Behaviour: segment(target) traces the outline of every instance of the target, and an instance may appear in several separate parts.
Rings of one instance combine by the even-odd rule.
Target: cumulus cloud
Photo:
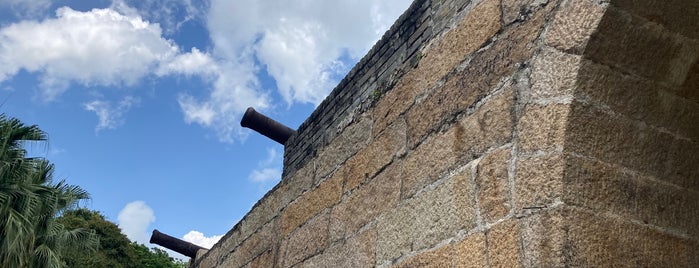
[[[128,95],[114,106],[110,101],[100,100],[94,100],[83,105],[85,110],[94,112],[98,117],[98,123],[95,129],[98,132],[104,129],[115,129],[124,123],[124,114],[130,110],[132,106],[137,105],[141,100]]]
[[[254,0],[231,1],[221,0],[213,0],[211,4],[208,20],[209,31],[216,51],[226,58],[236,58],[245,57],[239,51],[252,51],[261,64],[276,81],[279,92],[287,103],[319,103],[348,69],[340,59],[346,57],[359,59],[404,10],[411,1],[407,0],[391,0],[387,1],[369,0],[312,1]]]
[[[135,201],[127,204],[118,214],[118,224],[124,234],[132,241],[144,244],[148,244],[150,235],[148,232],[149,225],[154,222],[156,218],[152,209],[143,201]]]
[[[161,37],[161,30],[157,24],[151,24],[138,17],[129,17],[110,9],[96,9],[86,12],[76,11],[63,6],[56,11],[56,18],[42,21],[22,21],[0,29],[0,81],[6,80],[21,69],[42,74],[41,86],[47,99],[53,99],[67,89],[71,81],[90,86],[95,85],[109,86],[132,85],[162,61],[168,61],[176,55],[178,49],[172,42]]]
[[[14,11],[17,17],[22,17],[35,16],[45,11],[49,8],[51,4],[51,0],[0,0],[0,7],[4,8],[8,8]]]
[[[258,168],[252,171],[249,176],[249,180],[253,182],[265,184],[269,182],[276,182],[281,179],[282,171],[281,172],[282,160],[282,155],[274,148],[267,148],[267,157],[263,160],[258,163]]]
[[[198,231],[192,230],[183,236],[183,240],[200,246],[206,248],[210,249],[211,247],[223,237],[223,235],[215,235],[208,237],[207,237],[202,233]]]
[[[175,33],[182,25],[188,22],[202,17],[207,4],[207,1],[175,0],[113,0],[111,6],[114,9],[125,14],[138,15],[152,21],[158,22],[168,35]]]

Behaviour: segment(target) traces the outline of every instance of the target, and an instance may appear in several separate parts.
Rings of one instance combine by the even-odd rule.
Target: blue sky
[[[146,243],[153,229],[208,247],[235,224],[281,177],[283,147],[264,137],[238,126],[242,114],[249,105],[292,128],[297,128],[332,89],[410,4],[410,0],[313,0],[295,1],[273,0],[112,0],[92,1],[0,0],[0,111],[29,124],[36,124],[50,135],[48,147],[31,148],[33,154],[47,158],[56,164],[55,177],[83,187],[92,195],[88,208],[101,211],[133,240]]]

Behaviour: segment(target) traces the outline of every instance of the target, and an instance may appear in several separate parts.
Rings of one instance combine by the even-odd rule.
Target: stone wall
[[[372,266],[421,267],[501,267],[620,266],[681,267],[699,266],[699,28],[699,0],[482,0],[416,1],[286,143],[283,179],[219,243],[196,259],[194,267],[361,267]]]

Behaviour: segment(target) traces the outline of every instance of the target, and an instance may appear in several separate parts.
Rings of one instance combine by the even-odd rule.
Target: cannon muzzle
[[[149,242],[155,244],[162,246],[191,258],[196,258],[197,251],[201,249],[207,249],[199,246],[179,239],[160,232],[156,229],[154,229],[151,237]]]
[[[249,128],[283,145],[288,140],[290,136],[296,133],[294,130],[262,114],[257,112],[253,107],[248,107],[246,111],[242,118],[241,122],[241,126]]]

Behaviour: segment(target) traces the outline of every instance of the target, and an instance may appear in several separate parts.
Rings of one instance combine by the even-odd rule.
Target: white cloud
[[[4,8],[8,8],[14,11],[16,16],[20,17],[35,16],[40,13],[45,11],[49,8],[51,4],[51,0],[0,0],[0,7]]]
[[[267,148],[267,158],[263,160],[258,163],[258,168],[252,171],[248,177],[250,181],[265,184],[269,182],[276,182],[280,180],[282,173],[281,168],[283,159],[281,154],[274,148]]]
[[[317,104],[324,98],[348,68],[339,59],[346,55],[355,59],[361,57],[405,9],[411,1],[407,0],[378,1],[378,0],[300,1],[266,0],[262,1],[252,0],[237,1],[213,0],[211,4],[208,20],[209,31],[215,47],[215,51],[225,58],[235,58],[246,57],[237,52],[252,50],[255,56],[272,77],[276,80],[280,93],[289,104],[296,102]]]
[[[152,209],[143,201],[135,201],[127,204],[118,214],[118,224],[124,234],[132,241],[144,244],[149,244],[150,235],[148,231],[150,224],[154,222],[156,218]]]
[[[107,129],[115,129],[124,123],[124,114],[129,111],[132,106],[136,105],[141,101],[137,98],[128,96],[118,102],[114,108],[111,102],[103,100],[94,100],[84,104],[84,110],[95,112],[99,119],[95,131],[99,132],[100,130]]]
[[[183,236],[183,240],[194,244],[202,247],[210,249],[211,247],[223,237],[223,235],[215,235],[208,237],[207,237],[202,233],[198,231],[192,230]]]
[[[114,9],[125,14],[138,15],[152,21],[158,22],[164,29],[168,35],[174,33],[185,23],[203,16],[203,12],[206,8],[206,1],[176,0],[113,0],[111,6]]]
[[[22,21],[0,29],[0,81],[8,79],[21,69],[41,73],[44,97],[50,100],[56,97],[66,90],[71,81],[88,86],[97,85],[107,86],[132,85],[161,62],[171,60],[177,53],[177,48],[172,42],[161,37],[161,30],[157,24],[151,24],[138,17],[125,16],[110,9],[96,9],[86,12],[76,11],[64,6],[56,11],[56,18],[42,21]]]

